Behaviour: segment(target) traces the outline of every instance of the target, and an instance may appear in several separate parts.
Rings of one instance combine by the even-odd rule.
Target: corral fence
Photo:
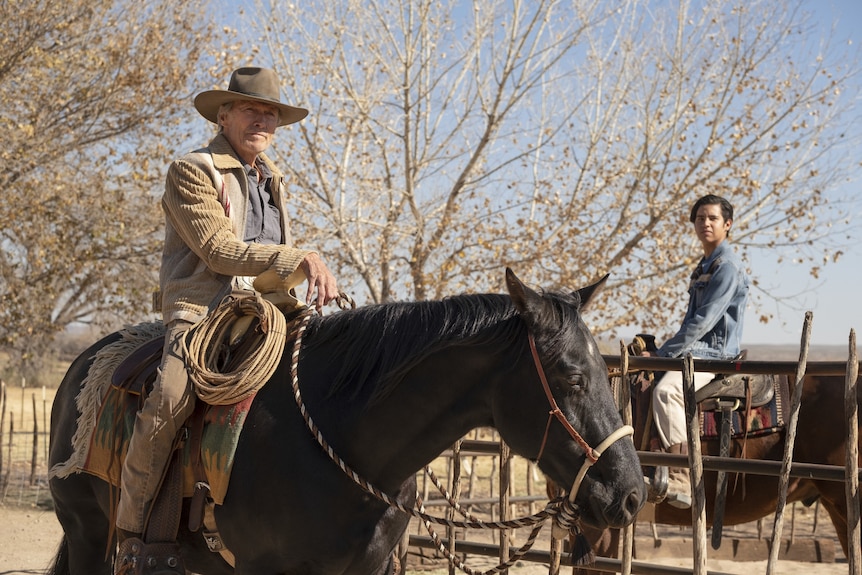
[[[43,386],[39,388],[27,387],[24,379],[18,387],[0,379],[0,504],[51,506],[50,495],[47,488],[47,472],[50,414],[53,393]]]
[[[505,521],[540,511],[548,501],[544,479],[532,463],[513,456],[492,429],[480,429],[459,441],[429,466],[441,475],[449,496],[468,512],[489,520]],[[48,432],[53,391],[9,384],[0,380],[0,505],[27,505],[47,507],[52,506],[47,486]],[[815,374],[846,375],[849,397],[854,397],[859,364],[856,354],[855,334],[851,332],[850,352],[847,362],[807,362],[807,338],[803,338],[799,362],[752,361],[728,362],[697,360],[688,365],[680,360],[628,356],[622,344],[620,356],[604,355],[610,369],[681,370],[759,374]],[[444,527],[441,534],[426,535],[421,521],[413,521],[404,542],[408,549],[408,570],[421,571],[442,564],[441,544],[461,561],[479,560],[486,569],[504,561],[521,541],[521,535],[512,530],[496,531],[478,537],[474,531]],[[851,545],[856,552],[848,561],[849,574],[859,574],[859,507],[857,454],[847,454],[847,468],[797,463],[787,459],[783,462],[743,460],[717,457],[703,457],[699,462],[700,469],[778,476],[785,489],[788,477],[801,477],[845,482],[850,498]],[[631,528],[623,539],[622,560],[598,558],[591,568],[608,572],[656,574],[705,573],[705,526],[695,524],[693,538],[694,569],[674,568],[633,561],[631,554]],[[564,544],[551,538],[549,524],[546,531],[519,561],[550,565],[550,573],[555,573],[555,565],[571,566],[571,554]],[[436,487],[424,472],[416,477],[427,512],[454,517],[444,495],[435,494]],[[639,452],[642,462],[648,465],[680,465],[681,456]],[[780,501],[774,520],[771,548],[777,555],[781,536],[784,510]],[[855,425],[850,425],[848,444],[856,448]],[[769,575],[777,558],[770,557]],[[819,529],[815,510],[814,529]]]

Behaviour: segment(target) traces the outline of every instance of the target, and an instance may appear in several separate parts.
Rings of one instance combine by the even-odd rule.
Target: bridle
[[[528,339],[534,364],[551,408],[543,437],[535,463],[539,461],[544,451],[552,421],[556,418],[563,426],[572,438],[576,442],[584,449],[586,457],[584,464],[579,471],[568,494],[569,503],[573,505],[580,485],[589,468],[596,463],[604,451],[611,445],[621,438],[632,435],[635,431],[631,425],[625,425],[613,432],[595,448],[592,448],[569,422],[558,406],[552,393],[540,359],[532,333],[528,333]]]

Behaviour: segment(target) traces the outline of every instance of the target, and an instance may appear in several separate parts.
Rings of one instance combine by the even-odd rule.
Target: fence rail
[[[796,375],[799,363],[798,361],[731,360],[720,360],[700,359],[694,358],[694,371],[717,373],[737,373],[761,375]],[[628,369],[633,370],[664,371],[681,371],[684,359],[680,358],[629,356],[628,361]],[[848,362],[834,361],[815,361],[806,363],[805,374],[810,375],[845,375],[850,366]],[[621,355],[602,355],[609,369],[619,369],[621,364]]]

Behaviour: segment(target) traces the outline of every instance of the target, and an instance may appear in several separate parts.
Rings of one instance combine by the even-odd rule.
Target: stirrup
[[[667,504],[673,507],[680,509],[691,509],[691,497],[687,494],[679,492],[674,492],[672,493],[668,493],[665,500]]]

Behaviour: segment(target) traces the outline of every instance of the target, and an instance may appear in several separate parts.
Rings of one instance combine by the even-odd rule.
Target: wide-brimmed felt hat
[[[195,107],[202,116],[213,123],[218,123],[218,111],[221,105],[233,101],[248,100],[260,102],[272,105],[279,109],[279,118],[278,127],[296,122],[306,117],[308,110],[284,104],[280,101],[279,82],[274,70],[256,67],[244,67],[236,70],[232,73],[227,90],[210,90],[202,92],[195,97],[194,102]]]

